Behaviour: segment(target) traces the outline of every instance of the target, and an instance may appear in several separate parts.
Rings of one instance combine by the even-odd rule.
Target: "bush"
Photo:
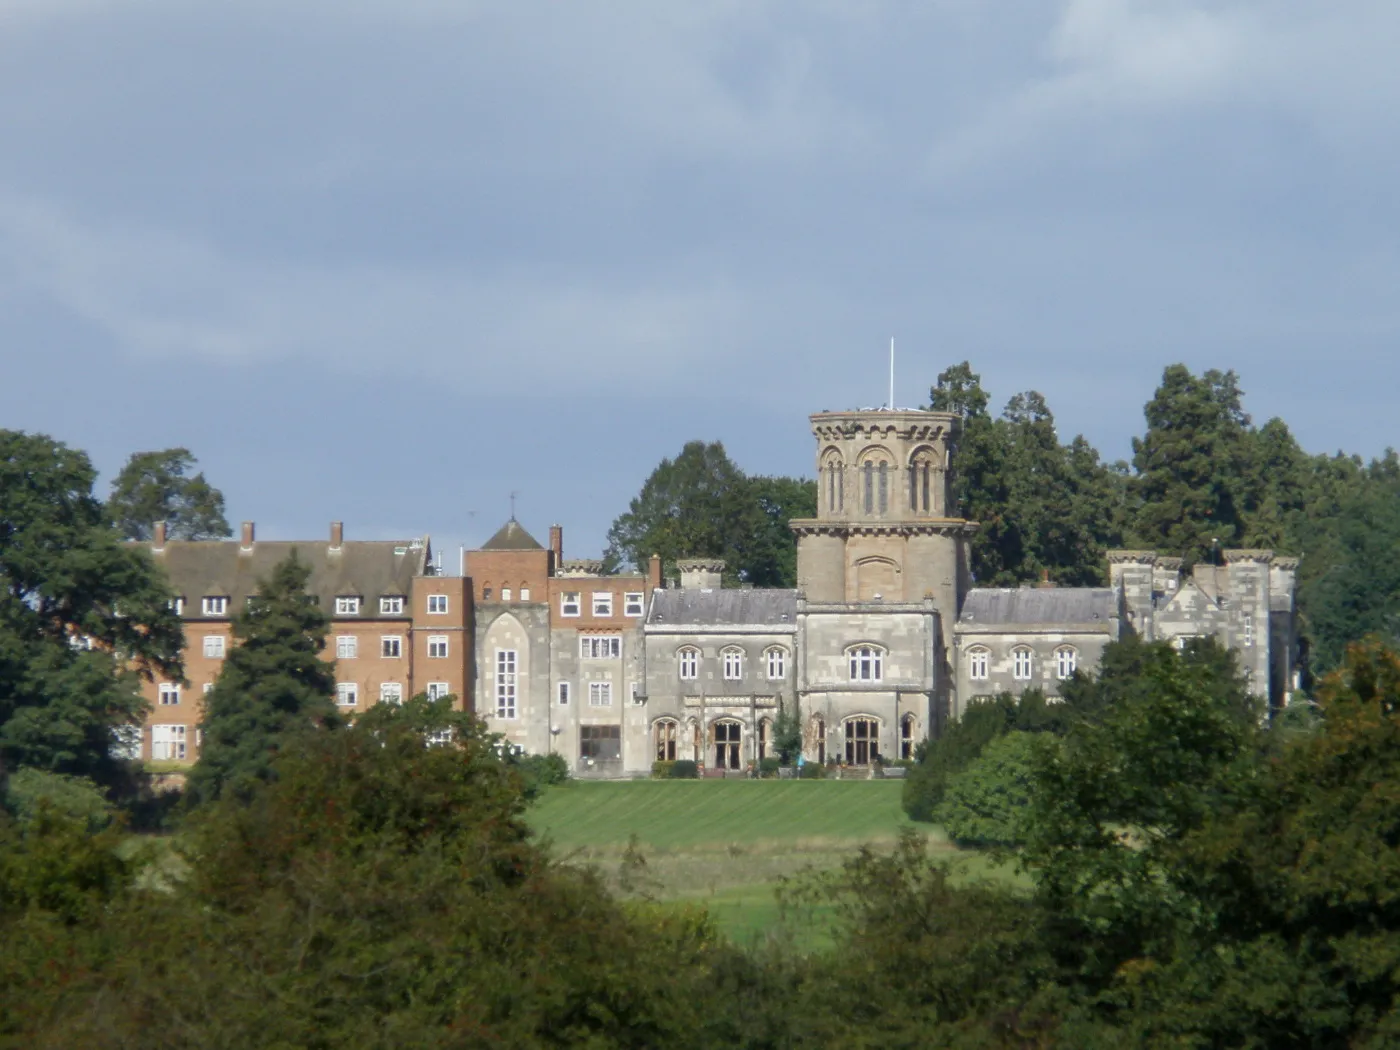
[[[652,763],[651,775],[653,779],[667,779],[673,776],[672,770],[675,764],[675,760],[658,760]]]
[[[949,726],[940,738],[929,743],[920,762],[912,769],[905,779],[902,797],[903,809],[913,821],[934,821],[934,812],[943,801],[949,778],[969,766],[990,742],[1007,731],[1014,722],[1016,713],[1016,700],[1007,692],[993,698],[974,700],[966,708],[961,719]]]
[[[760,760],[758,768],[758,773],[761,778],[776,778],[781,767],[781,762],[779,758],[775,757],[766,757]]]
[[[565,782],[569,776],[568,766],[564,758],[556,753],[519,756],[513,763],[524,782],[524,794],[526,798],[536,798],[546,787]]]
[[[825,767],[822,764],[814,762],[806,762],[800,768],[799,777],[802,779],[824,779],[826,775]]]
[[[670,777],[674,779],[694,779],[699,777],[699,769],[697,763],[691,760],[677,760],[671,764]]]
[[[963,846],[1014,846],[1024,843],[1032,785],[1032,765],[1038,734],[1014,730],[988,744],[980,756],[963,770],[949,777],[944,798],[935,811],[935,819],[943,824],[951,839]]]
[[[112,819],[113,808],[95,783],[87,778],[48,772],[32,768],[21,768],[10,777],[4,803],[22,825],[32,823],[37,816],[40,806],[45,803],[56,813],[85,825],[89,830],[96,831],[108,825]]]

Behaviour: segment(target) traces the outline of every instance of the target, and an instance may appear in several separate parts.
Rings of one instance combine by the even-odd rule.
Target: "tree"
[[[691,441],[675,459],[662,459],[626,512],[617,518],[609,531],[605,562],[611,570],[626,564],[643,571],[652,553],[661,555],[664,575],[673,576],[677,559],[692,557],[722,558],[726,564],[726,578],[761,586],[794,586],[796,577],[796,543],[787,523],[794,517],[816,514],[816,485],[811,481],[778,477],[747,477],[728,457],[721,443]]]
[[[962,846],[1019,845],[1024,841],[1031,798],[1033,765],[1037,734],[1013,730],[990,742],[971,764],[950,778],[943,800],[934,813],[934,820],[943,825],[950,838]]]
[[[1250,453],[1249,416],[1242,410],[1238,378],[1233,371],[1208,370],[1198,379],[1181,363],[1167,367],[1152,400],[1145,406],[1146,434],[1133,440],[1134,492],[1138,505],[1134,529],[1143,545],[1186,556],[1188,562],[1209,558],[1215,546],[1231,546],[1243,537],[1248,496],[1247,472]]]
[[[154,522],[166,521],[168,538],[187,540],[218,539],[232,534],[224,515],[224,498],[220,491],[209,485],[202,472],[187,477],[197,461],[187,448],[133,453],[113,482],[107,507],[123,536],[132,540],[150,540]]]
[[[271,778],[275,756],[293,741],[317,728],[332,728],[341,722],[332,699],[335,689],[334,664],[321,657],[330,619],[305,593],[311,569],[293,554],[276,566],[268,579],[259,582],[259,594],[233,619],[234,644],[206,701],[201,726],[203,741],[200,757],[189,775],[189,796],[194,805],[209,802],[227,793],[246,799],[258,783]]]
[[[28,766],[51,772],[83,776],[110,786],[121,776],[123,765],[112,753],[114,731],[140,722],[147,707],[138,690],[139,676],[181,679],[182,628],[169,606],[170,588],[146,552],[123,545],[92,490],[96,474],[86,455],[45,436],[0,430],[0,781],[5,767]]]

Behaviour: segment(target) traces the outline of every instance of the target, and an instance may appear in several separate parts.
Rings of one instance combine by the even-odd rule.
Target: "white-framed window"
[[[441,728],[443,729],[432,730],[426,734],[425,741],[428,746],[444,746],[453,742],[453,730],[449,728]]]
[[[447,614],[449,611],[449,596],[444,594],[431,594],[427,596],[427,613],[436,615]]]
[[[1252,647],[1254,643],[1253,620],[1253,614],[1249,612],[1242,613],[1243,639],[1243,645],[1246,647]]]
[[[1180,652],[1185,650],[1189,643],[1196,641],[1199,636],[1192,634],[1181,634],[1174,637],[1171,643],[1174,649]]]
[[[678,654],[679,676],[681,680],[695,680],[698,676],[699,651],[691,646],[680,650]]]
[[[621,657],[621,637],[617,635],[579,635],[580,659],[616,659]]]
[[[451,694],[450,683],[444,682],[428,682],[425,691],[429,700],[439,700]]]
[[[625,592],[624,597],[624,615],[630,617],[639,617],[644,614],[645,592]]]
[[[380,689],[380,702],[385,703],[402,704],[403,700],[403,687],[401,683],[386,682],[381,684]]]
[[[158,687],[159,705],[164,706],[178,705],[180,701],[180,687],[178,683],[166,682],[161,682]]]
[[[530,588],[522,586],[519,591],[519,600],[522,602],[529,602],[531,594]]]
[[[847,650],[850,681],[883,681],[883,665],[884,649],[871,645],[854,646]]]
[[[1032,675],[1032,651],[1028,648],[1022,647],[1013,650],[1013,678],[1017,680],[1029,680]]]
[[[780,680],[786,678],[786,650],[780,647],[774,647],[766,650],[767,677],[771,680]]]
[[[980,647],[969,650],[968,657],[969,679],[979,681],[986,680],[989,676],[989,650]]]
[[[182,616],[185,602],[184,597],[178,596],[170,599],[168,603],[168,608],[178,616]]]
[[[229,599],[225,596],[205,596],[202,600],[203,614],[207,616],[222,616],[227,614]]]
[[[359,615],[361,604],[361,598],[357,596],[338,596],[335,600],[335,615]]]
[[[447,658],[449,654],[449,640],[447,635],[429,635],[427,641],[428,650],[427,654],[429,658]]]
[[[577,617],[581,615],[581,592],[562,592],[561,597],[560,613],[562,617]]]
[[[611,617],[613,608],[613,592],[592,592],[592,615],[596,617]]]
[[[612,703],[612,682],[599,682],[589,682],[589,707],[610,707]]]
[[[336,690],[336,701],[339,706],[349,707],[357,705],[358,699],[358,683],[337,683]]]
[[[221,634],[211,636],[204,636],[202,646],[204,658],[221,659],[225,657],[226,639]]]
[[[517,651],[511,650],[497,649],[495,653],[495,710],[497,718],[512,719],[517,717],[518,684],[517,675]]]
[[[379,602],[380,612],[383,615],[401,615],[404,610],[404,596],[385,596],[380,598]]]
[[[336,659],[353,659],[358,657],[358,640],[356,636],[336,636]]]
[[[508,587],[502,587],[500,599],[503,602],[510,602],[512,597],[512,589]]]
[[[402,655],[402,636],[381,636],[381,656],[387,658],[400,658]]]
[[[1057,678],[1062,680],[1070,677],[1074,674],[1077,664],[1077,652],[1073,647],[1063,646],[1055,650]]]
[[[557,686],[557,701],[560,706],[566,706],[570,703],[571,695],[571,683],[566,681],[560,681]]]
[[[743,675],[743,653],[741,649],[731,647],[723,650],[722,654],[723,676],[725,680],[740,680]]]
[[[157,761],[182,760],[186,758],[187,727],[183,725],[152,725],[152,759]]]

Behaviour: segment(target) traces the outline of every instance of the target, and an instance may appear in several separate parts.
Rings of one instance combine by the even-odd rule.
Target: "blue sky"
[[[1283,415],[1306,448],[1378,454],[1389,444],[1400,363],[1399,122],[1400,7],[1391,0],[1220,2],[1156,0],[685,1],[353,0],[223,4],[132,0],[0,0],[0,425],[48,432],[87,450],[109,476],[133,450],[185,444],[227,498],[230,520],[254,519],[265,538],[316,537],[337,517],[353,539],[431,533],[448,566],[505,520],[515,490],[521,520],[539,536],[560,521],[571,556],[591,556],[652,467],[691,438],[720,439],[749,472],[809,474],[814,456],[805,415],[884,399],[886,340],[898,339],[898,402],[918,404],[941,367],[971,358],[998,405],[1020,389],[1043,391],[1065,436],[1082,431],[1109,459],[1124,456],[1164,364],[1237,369],[1255,420]]]

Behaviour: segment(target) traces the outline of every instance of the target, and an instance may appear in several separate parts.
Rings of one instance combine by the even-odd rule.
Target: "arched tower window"
[[[825,456],[822,469],[825,486],[826,505],[829,513],[838,513],[844,510],[844,464],[838,452],[831,450]]]
[[[864,514],[888,514],[892,467],[885,457],[876,450],[865,456],[861,466],[862,502]]]
[[[934,473],[934,452],[927,448],[919,448],[911,457],[908,468],[909,478],[909,506],[911,511],[927,513],[935,509],[935,498],[933,493]]]

